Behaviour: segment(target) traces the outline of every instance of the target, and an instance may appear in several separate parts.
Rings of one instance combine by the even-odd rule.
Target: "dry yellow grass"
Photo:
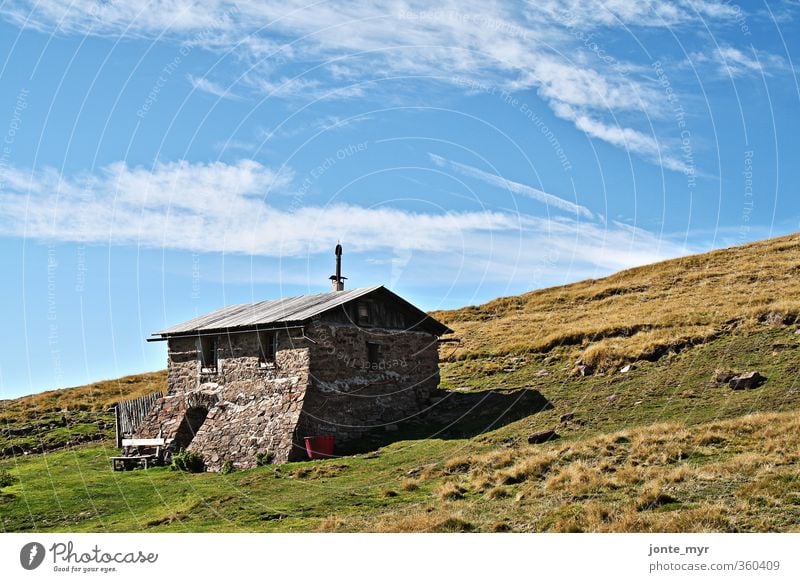
[[[450,481],[446,481],[436,490],[436,494],[440,500],[455,500],[463,498],[465,489],[460,485]]]
[[[507,469],[498,470],[495,474],[495,478],[496,482],[506,485],[519,483],[529,479],[540,479],[544,477],[550,469],[556,459],[554,454],[543,454],[523,459]]]
[[[425,533],[467,532],[474,530],[474,525],[465,519],[462,512],[455,510],[443,509],[439,507],[414,505],[408,508],[398,510],[391,521],[376,523],[372,533],[390,533],[394,532]],[[330,532],[356,531],[351,529],[355,521],[333,515],[322,521],[317,531]]]
[[[495,527],[528,531],[690,532],[791,530],[800,521],[800,411],[777,413],[761,413],[693,426],[664,423],[591,437],[580,441],[539,446],[522,446],[449,459],[439,473],[431,472],[419,481],[435,484],[433,496],[445,505],[419,506],[350,519],[338,528],[377,531],[443,531],[439,525],[452,518],[477,530],[495,531]]]
[[[508,487],[500,486],[495,486],[488,490],[485,495],[486,499],[490,500],[503,498],[508,497],[512,494],[512,489]]]
[[[434,312],[434,316],[453,328],[463,343],[446,357],[455,360],[534,352],[545,353],[563,345],[590,364],[602,369],[639,359],[655,359],[671,351],[702,342],[737,326],[793,323],[800,313],[800,234],[788,236],[627,270],[600,280],[591,280],[495,300],[485,304],[452,311]]]
[[[121,400],[134,398],[157,391],[166,392],[166,370],[133,375],[113,380],[106,380],[79,387],[48,391],[12,400],[0,400],[0,413],[8,419],[21,418],[37,418],[44,413],[74,410],[99,411],[107,410]]]

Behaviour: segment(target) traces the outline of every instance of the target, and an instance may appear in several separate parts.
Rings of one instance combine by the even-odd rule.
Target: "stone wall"
[[[337,446],[346,450],[347,444],[375,430],[396,430],[400,424],[411,419],[428,405],[431,395],[439,385],[438,351],[436,337],[426,333],[375,328],[361,328],[318,319],[306,329],[306,334],[316,342],[311,349],[311,386],[306,396],[300,426],[301,436],[332,435],[337,436]],[[367,343],[379,344],[378,363],[369,364]]]
[[[427,333],[379,328],[361,328],[328,318],[314,320],[306,328],[279,332],[275,362],[264,366],[259,357],[258,335],[254,332],[225,335],[218,337],[217,368],[213,373],[201,372],[195,337],[168,340],[169,393],[157,402],[136,435],[143,438],[161,436],[174,441],[173,449],[183,446],[202,455],[208,470],[219,470],[227,460],[239,469],[255,466],[257,453],[272,452],[275,463],[305,458],[303,436],[334,435],[340,451],[367,433],[378,430],[395,430],[426,407],[439,382],[437,338]],[[377,361],[369,363],[368,343],[378,344]]]
[[[203,374],[202,386],[215,386],[221,402],[213,408],[188,449],[202,454],[210,471],[219,469],[226,460],[230,460],[237,468],[254,467],[257,453],[273,452],[275,462],[284,462],[298,457],[302,450],[297,448],[295,431],[309,380],[309,351],[306,340],[283,331],[279,336],[274,366],[261,367],[256,333],[238,334],[225,337],[219,348],[218,373],[214,375]]]
[[[274,363],[265,367],[260,363],[258,342],[256,333],[231,334],[219,337],[217,372],[201,373],[194,337],[169,340],[168,394],[154,405],[147,419],[137,431],[137,436],[144,438],[161,436],[174,440],[185,431],[187,411],[194,408],[204,408],[209,412],[186,450],[202,453],[208,470],[219,470],[228,459],[238,468],[254,467],[257,453],[273,452],[275,462],[282,462],[302,455],[302,445],[298,445],[295,432],[309,380],[309,348],[300,333],[280,332]]]
[[[195,338],[175,338],[168,341],[168,395],[184,394],[197,389],[199,385],[200,364],[197,353]]]

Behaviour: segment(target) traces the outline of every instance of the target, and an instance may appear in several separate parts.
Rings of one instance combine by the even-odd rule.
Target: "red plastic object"
[[[310,459],[325,458],[332,457],[334,453],[335,441],[335,436],[324,435],[326,436],[313,436],[304,438],[307,454]]]

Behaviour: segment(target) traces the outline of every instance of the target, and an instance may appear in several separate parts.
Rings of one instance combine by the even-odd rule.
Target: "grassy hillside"
[[[586,281],[495,300],[485,304],[452,311],[434,312],[435,316],[455,330],[463,344],[447,357],[452,361],[499,356],[553,353],[559,356],[579,357],[601,370],[613,368],[630,361],[652,359],[733,331],[753,328],[763,323],[786,324],[794,322],[800,313],[800,234],[788,236],[627,270],[603,279]]]
[[[446,441],[436,439],[392,444],[377,453],[323,461],[270,466],[228,474],[184,474],[163,467],[122,473],[111,473],[108,460],[114,449],[92,444],[0,464],[12,480],[0,493],[0,520],[5,531],[800,531],[800,414],[793,412],[758,414],[699,424],[661,423],[585,438],[574,438],[539,446],[516,443],[499,446],[490,439]]]
[[[44,392],[12,400],[0,400],[0,457],[50,450],[73,444],[112,437],[114,433],[113,416],[109,411],[118,400],[133,398],[159,390],[166,390],[166,371],[133,375],[117,379],[98,382],[84,386]]]
[[[384,511],[348,516],[333,515],[319,524],[322,530],[417,531],[445,530],[599,532],[740,531],[800,531],[800,413],[754,414],[691,426],[681,423],[658,423],[548,447],[478,448],[430,468],[403,484],[404,491],[422,487],[432,493],[420,503],[399,504]]]
[[[4,531],[798,531],[800,520],[800,281],[800,236],[796,235],[626,271],[610,277],[493,301],[485,305],[435,314],[454,329],[462,344],[443,348],[442,385],[454,392],[538,390],[554,407],[538,413],[493,419],[471,413],[458,422],[469,430],[444,433],[399,431],[406,439],[366,454],[325,461],[270,466],[228,474],[185,474],[162,468],[113,474],[107,458],[115,452],[108,441],[0,460],[0,517]],[[113,401],[146,393],[164,385],[163,372],[1,403],[4,426],[37,425],[39,442],[65,427],[47,425],[67,415],[95,414],[99,420]],[[768,381],[756,389],[735,391],[716,377],[719,371],[745,372],[757,369]],[[562,438],[546,444],[529,445],[528,435],[554,428]]]

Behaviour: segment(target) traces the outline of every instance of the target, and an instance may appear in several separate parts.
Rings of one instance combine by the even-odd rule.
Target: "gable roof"
[[[154,333],[148,341],[160,341],[175,336],[249,329],[261,327],[278,327],[301,323],[359,298],[372,294],[380,294],[399,304],[401,308],[412,315],[418,322],[412,328],[438,335],[442,335],[453,332],[448,327],[429,316],[409,302],[382,286],[375,286],[348,290],[306,295],[228,306]]]

